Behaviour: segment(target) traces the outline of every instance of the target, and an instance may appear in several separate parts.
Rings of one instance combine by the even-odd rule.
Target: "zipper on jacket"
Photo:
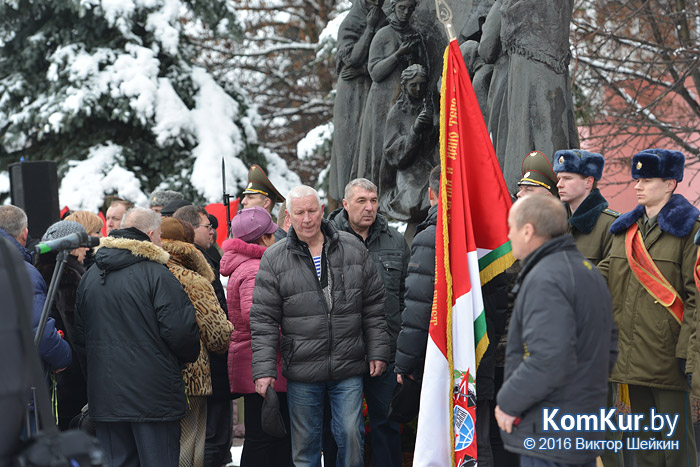
[[[316,275],[316,270],[313,261],[313,257],[308,246],[304,245],[302,250],[306,253],[305,255],[308,259],[313,273],[316,278],[316,283],[318,287],[318,291],[321,297],[321,301],[325,310],[327,318],[328,338],[327,365],[327,371],[329,379],[332,379],[332,361],[331,357],[332,353],[332,335],[331,312],[326,301],[320,281]],[[328,275],[333,274],[329,266],[327,273]],[[323,260],[323,249],[321,255]],[[331,288],[331,296],[333,292]]]

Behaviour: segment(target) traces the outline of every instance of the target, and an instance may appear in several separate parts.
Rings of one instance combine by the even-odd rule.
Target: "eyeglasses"
[[[196,228],[200,227],[204,227],[209,230],[214,230],[211,223],[207,224],[198,224],[194,226]]]

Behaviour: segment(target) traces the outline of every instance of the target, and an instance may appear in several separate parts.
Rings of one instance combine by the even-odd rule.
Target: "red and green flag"
[[[466,69],[457,41],[452,39],[444,53],[441,98],[440,141],[441,177],[436,240],[435,287],[427,348],[414,461],[414,466],[460,466],[471,459],[477,459],[475,428],[476,369],[488,345],[481,286],[508,268],[514,261],[508,239],[507,217],[511,200]]]

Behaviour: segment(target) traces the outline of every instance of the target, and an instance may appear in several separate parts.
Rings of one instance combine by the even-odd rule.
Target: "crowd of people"
[[[231,222],[231,237],[218,246],[215,236],[218,219],[171,190],[152,193],[149,210],[115,197],[106,201],[104,221],[94,213],[77,210],[47,229],[42,242],[77,233],[100,237],[103,225],[107,233],[96,250],[80,247],[70,251],[38,349],[57,408],[57,425],[63,430],[75,427],[93,430],[111,466],[223,466],[230,460],[233,399],[243,397],[245,432],[241,466],[320,466],[362,466],[368,451],[374,466],[402,466],[402,431],[391,400],[409,384],[421,386],[433,297],[440,168],[434,168],[428,176],[430,209],[410,245],[379,211],[378,188],[372,181],[360,177],[346,184],[342,206],[324,218],[324,206],[316,190],[300,185],[282,197],[259,166],[252,166],[240,210]],[[543,411],[556,408],[567,414],[590,414],[611,406],[621,413],[648,413],[650,409],[680,417],[675,431],[663,438],[675,442],[678,449],[636,451],[637,465],[697,466],[691,397],[692,375],[700,360],[695,320],[699,269],[700,211],[674,190],[683,177],[685,158],[677,151],[650,148],[633,156],[631,172],[639,205],[627,214],[613,212],[597,187],[605,162],[603,155],[576,149],[555,152],[552,160],[535,150],[524,158],[519,190],[507,221],[515,265],[482,287],[489,345],[476,372],[476,439],[479,466],[593,466],[600,455],[605,467],[624,465],[626,452],[603,448],[627,435],[649,440],[661,433],[571,429],[552,433],[544,429]],[[33,322],[36,329],[56,265],[56,253],[33,255],[28,250],[27,216],[19,207],[0,206],[0,235],[22,255],[34,293]],[[584,449],[531,449],[526,442],[541,437],[584,439]],[[368,428],[362,414],[363,398],[367,406]],[[282,203],[275,223],[271,214],[278,203]]]

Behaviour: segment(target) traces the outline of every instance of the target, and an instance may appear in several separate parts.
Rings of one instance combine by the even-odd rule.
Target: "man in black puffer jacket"
[[[402,461],[400,424],[387,418],[396,382],[393,363],[396,349],[396,342],[401,326],[401,314],[404,308],[405,282],[410,251],[405,239],[397,230],[389,226],[385,217],[378,213],[378,195],[376,185],[364,178],[358,178],[349,182],[345,188],[343,207],[335,211],[329,216],[329,220],[340,230],[350,233],[363,242],[375,264],[386,290],[386,301],[384,309],[390,341],[391,354],[387,371],[379,377],[370,377],[366,374],[364,378],[364,393],[368,411],[373,457],[376,465],[401,467]]]
[[[103,240],[96,256],[96,263],[83,277],[77,290],[75,320],[75,347],[87,376],[90,415],[96,422],[97,436],[111,466],[130,465],[138,458],[139,465],[172,467],[179,466],[180,419],[185,415],[186,399],[180,368],[184,363],[196,361],[200,350],[200,337],[193,306],[179,282],[164,265],[170,256],[160,248],[160,215],[148,209],[132,208],[125,216],[121,229],[114,230]]]
[[[381,376],[389,360],[390,349],[384,312],[384,287],[365,246],[351,234],[340,232],[329,222],[322,219],[323,207],[316,191],[308,186],[298,186],[289,193],[287,200],[292,225],[285,239],[268,248],[262,258],[256,280],[250,315],[253,357],[253,375],[258,393],[264,396],[269,385],[274,384],[277,373],[277,349],[279,345],[283,361],[282,373],[287,379],[287,392],[291,423],[292,450],[294,465],[316,465],[321,457],[321,434],[324,396],[328,394],[332,410],[332,426],[338,449],[338,461],[349,467],[362,467],[360,425],[363,377],[369,368],[370,377]]]

